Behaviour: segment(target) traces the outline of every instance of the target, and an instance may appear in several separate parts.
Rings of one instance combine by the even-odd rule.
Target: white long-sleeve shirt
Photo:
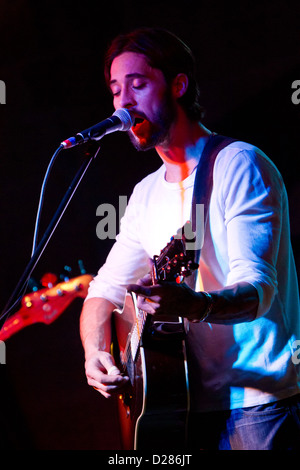
[[[259,307],[255,321],[231,325],[205,323],[191,324],[187,335],[187,345],[189,353],[189,373],[192,409],[203,411],[252,406],[288,397],[300,391],[300,366],[295,359],[295,341],[300,339],[299,298],[297,277],[290,240],[288,205],[286,191],[280,174],[274,165],[260,149],[243,142],[234,142],[220,152],[215,161],[209,214],[199,268],[204,291],[214,291],[235,283],[245,281],[255,286],[259,296]],[[165,180],[165,169],[164,165],[136,185],[121,223],[121,230],[106,262],[90,285],[88,297],[104,297],[119,306],[123,303],[127,285],[134,282],[149,271],[149,259],[158,254],[174,234],[190,217],[195,171],[181,183],[170,183]]]

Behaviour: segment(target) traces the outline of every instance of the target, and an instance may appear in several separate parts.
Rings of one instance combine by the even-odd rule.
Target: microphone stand
[[[85,153],[86,158],[79,169],[72,181],[47,228],[43,236],[35,250],[18,283],[4,308],[0,318],[1,323],[10,311],[19,301],[22,296],[20,298],[20,293],[22,289],[24,290],[32,272],[34,269],[47,245],[72,198],[91,163],[96,157],[100,149],[99,144],[95,144],[99,146],[95,152],[88,150]],[[63,145],[57,149],[57,152],[63,149]],[[0,323],[0,330],[3,324]]]

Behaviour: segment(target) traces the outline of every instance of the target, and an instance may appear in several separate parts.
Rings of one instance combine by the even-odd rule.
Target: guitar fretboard
[[[128,340],[124,351],[122,360],[123,372],[127,371],[131,379],[131,370],[133,374],[132,365],[136,361],[141,339],[144,330],[145,322],[146,324],[147,313],[141,309],[137,309],[136,321],[128,337]]]
[[[188,256],[185,247],[184,239],[172,237],[171,241],[167,245],[161,252],[160,255],[154,257],[151,276],[153,285],[161,281],[168,280],[175,280],[180,277],[182,282],[184,278],[190,275],[197,265],[193,264],[193,257],[189,254]],[[124,373],[128,373],[130,379],[134,380],[134,364],[137,358],[147,317],[147,312],[136,307],[136,317],[135,322],[128,337],[124,351],[121,358],[122,367]]]

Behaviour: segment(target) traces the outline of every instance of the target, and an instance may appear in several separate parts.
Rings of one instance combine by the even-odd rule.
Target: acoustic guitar
[[[119,421],[123,448],[127,450],[158,450],[183,449],[186,441],[186,428],[189,409],[189,397],[188,376],[185,343],[185,329],[182,317],[172,317],[172,319],[159,315],[159,321],[152,315],[148,314],[137,307],[137,296],[133,293],[127,292],[123,310],[115,310],[113,317],[113,332],[112,353],[119,368],[130,380],[118,400]],[[152,283],[160,283],[166,281],[182,282],[199,266],[193,262],[194,252],[187,251],[184,235],[180,238],[173,237],[159,255],[153,258],[152,273]]]

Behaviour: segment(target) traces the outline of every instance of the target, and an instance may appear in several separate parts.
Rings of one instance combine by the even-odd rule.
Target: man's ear
[[[172,85],[172,90],[174,98],[179,98],[185,94],[187,90],[189,82],[187,75],[183,73],[179,73],[174,79]]]

